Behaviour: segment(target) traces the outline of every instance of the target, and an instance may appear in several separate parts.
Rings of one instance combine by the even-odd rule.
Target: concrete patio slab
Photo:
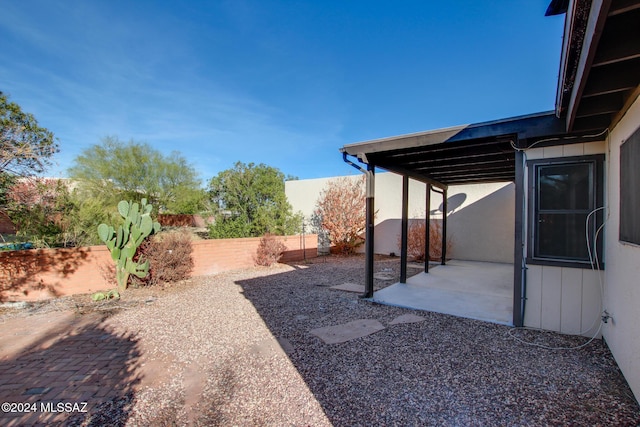
[[[397,283],[374,293],[373,300],[378,303],[447,314],[502,324],[511,325],[513,312],[513,264],[451,260],[444,266],[440,265],[426,273],[421,273],[408,279],[406,284]]]
[[[348,282],[339,285],[331,286],[330,289],[338,290],[357,293],[364,293],[365,291],[365,287],[366,286]]]
[[[327,344],[335,344],[349,341],[369,335],[384,329],[386,328],[378,321],[373,319],[361,319],[343,324],[318,328],[311,330],[310,333],[318,337]]]

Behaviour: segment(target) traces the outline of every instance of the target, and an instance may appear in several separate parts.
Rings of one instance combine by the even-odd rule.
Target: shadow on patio
[[[140,355],[137,340],[133,337],[114,334],[102,325],[102,317],[93,315],[79,317],[70,313],[55,312],[23,318],[14,318],[3,322],[2,341],[0,348],[0,402],[28,404],[29,411],[4,411],[0,415],[2,426],[45,425],[124,425],[133,405],[135,389],[140,380],[138,367]]]
[[[599,425],[637,425],[640,421],[640,411],[625,381],[605,345],[598,340],[579,350],[551,351],[524,345],[507,336],[510,327],[441,314],[380,305],[360,300],[356,294],[328,289],[335,284],[364,282],[363,259],[357,257],[350,259],[333,259],[328,262],[294,266],[292,271],[237,281],[272,333],[278,340],[331,422],[335,425],[530,425],[558,424]],[[358,319],[375,319],[385,327],[382,331],[339,344],[326,344],[310,333],[311,329],[344,324]],[[574,346],[584,342],[584,338],[518,330],[521,338],[554,346]],[[424,317],[422,322],[393,324],[394,319],[409,312]],[[376,269],[399,271],[399,263],[396,259],[377,263]]]

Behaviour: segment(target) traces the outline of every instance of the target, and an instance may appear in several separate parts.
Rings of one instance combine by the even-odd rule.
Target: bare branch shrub
[[[408,256],[417,261],[424,261],[425,255],[425,229],[426,225],[424,220],[410,220],[408,226],[408,237],[407,250]],[[430,260],[436,260],[441,258],[442,254],[442,225],[438,222],[430,221],[429,244]],[[452,245],[450,237],[447,241],[447,253],[450,253]],[[401,247],[401,235],[398,238],[398,246]]]
[[[260,240],[254,260],[257,265],[266,266],[270,266],[278,262],[287,247],[273,235],[269,234],[265,234]]]
[[[137,256],[149,260],[150,266],[149,273],[146,278],[135,281],[141,285],[162,285],[175,282],[189,278],[194,267],[194,263],[192,255],[193,249],[191,243],[191,235],[187,232],[183,230],[157,234],[150,239],[145,240],[139,248]]]
[[[322,192],[318,200],[315,215],[319,220],[322,228],[327,232],[330,243],[334,246],[337,253],[344,254],[352,254],[359,245],[363,243],[363,239],[359,236],[365,231],[366,223],[366,197],[364,179],[355,180],[343,177],[329,181],[326,188]]]

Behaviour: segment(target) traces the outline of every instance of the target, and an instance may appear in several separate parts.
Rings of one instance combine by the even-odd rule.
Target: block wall
[[[31,301],[76,294],[90,293],[111,288],[102,272],[113,262],[105,246],[86,247],[63,249],[42,249],[0,252],[0,301]],[[194,269],[192,276],[208,275],[230,270],[255,266],[254,257],[261,238],[236,239],[202,240],[193,242]],[[317,235],[306,235],[304,239],[300,236],[289,236],[277,237],[288,247],[280,262],[293,262],[317,256]]]

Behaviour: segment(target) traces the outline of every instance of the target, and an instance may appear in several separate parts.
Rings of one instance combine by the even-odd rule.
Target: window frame
[[[589,260],[579,260],[559,257],[541,256],[536,253],[539,231],[537,219],[540,211],[538,207],[539,175],[538,171],[540,167],[553,166],[588,164],[592,165],[590,180],[589,196],[591,203],[588,209],[590,211],[603,206],[604,196],[604,154],[593,155],[536,159],[527,161],[528,181],[528,197],[527,256],[526,263],[534,265],[542,265],[588,269],[593,268]],[[598,250],[598,262],[600,269],[604,269],[604,253],[603,238],[604,230],[600,230],[596,243]],[[604,213],[602,209],[591,215],[595,221],[591,229],[591,242],[594,241],[595,232],[603,223]]]

